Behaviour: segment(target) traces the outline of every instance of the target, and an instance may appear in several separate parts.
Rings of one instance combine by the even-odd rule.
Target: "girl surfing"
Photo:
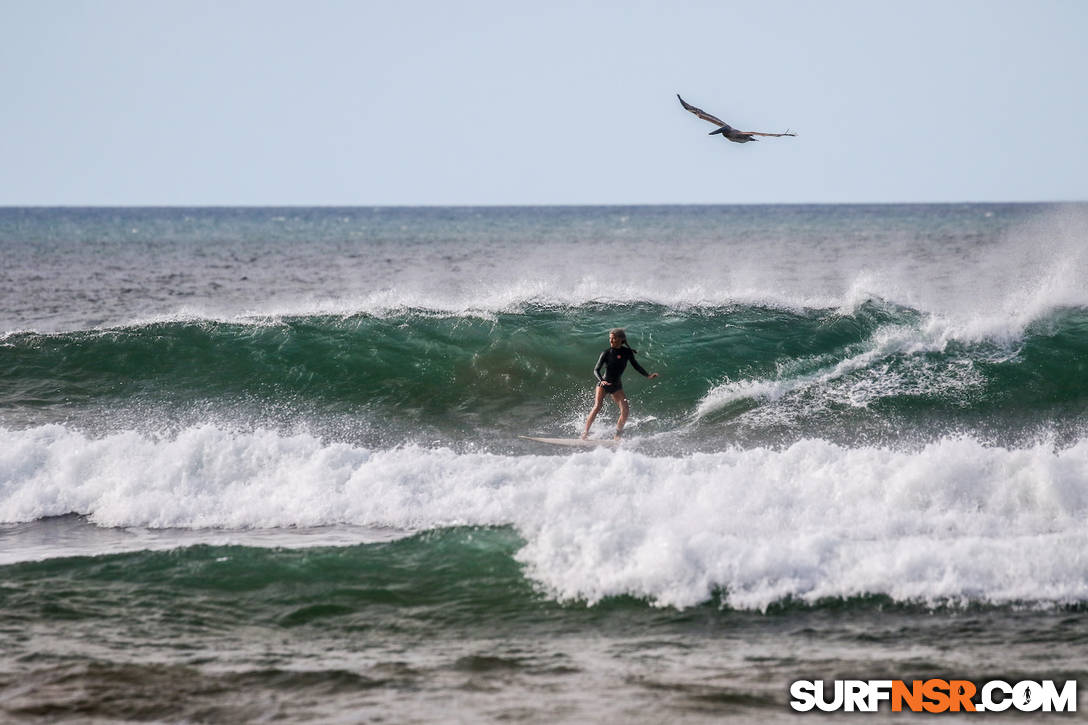
[[[591,427],[602,405],[606,394],[611,394],[620,409],[614,439],[619,440],[629,414],[629,405],[623,390],[621,376],[629,362],[641,374],[651,379],[658,377],[658,373],[647,373],[635,358],[635,352],[627,343],[625,330],[621,328],[613,328],[609,334],[610,347],[602,353],[594,369],[594,374],[598,381],[596,389],[594,406],[590,412],[581,439],[587,439]]]

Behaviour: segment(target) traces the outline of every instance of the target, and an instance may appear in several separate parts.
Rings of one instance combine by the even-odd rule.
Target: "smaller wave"
[[[111,556],[129,553],[167,551],[185,547],[244,547],[258,549],[309,549],[319,547],[339,547],[388,542],[408,536],[413,532],[384,527],[338,526],[298,527],[263,529],[195,529],[97,526],[82,516],[66,515],[17,524],[0,524],[0,539],[5,543],[0,552],[0,566],[29,561],[46,561],[58,558]]]
[[[960,329],[926,317],[905,323],[906,314],[875,321],[871,331],[863,329],[836,348],[786,358],[758,377],[725,377],[702,396],[695,407],[695,420],[712,420],[724,415],[741,415],[747,424],[795,424],[818,415],[882,405],[899,415],[918,415],[926,408],[942,411],[945,418],[973,412],[1006,419],[1005,429],[1017,428],[1015,421],[1041,423],[1063,421],[1062,426],[1075,421],[1084,405],[1083,365],[1078,362],[1088,350],[1088,317],[1082,308],[1061,310],[1031,324],[1016,340],[960,338]]]
[[[343,294],[333,297],[310,296],[284,300],[269,300],[258,304],[228,305],[213,303],[192,303],[175,308],[94,322],[88,325],[60,326],[26,324],[0,332],[0,340],[13,334],[34,333],[50,335],[90,331],[113,331],[173,324],[277,325],[308,318],[347,319],[363,316],[381,320],[397,318],[472,319],[492,321],[503,315],[517,315],[542,311],[574,311],[604,307],[659,307],[665,312],[709,314],[738,307],[755,307],[799,313],[815,310],[857,308],[875,299],[863,294],[854,295],[850,302],[826,295],[789,295],[769,293],[756,289],[726,291],[694,285],[671,291],[655,293],[640,285],[626,286],[588,276],[575,283],[558,285],[529,280],[498,285],[479,285],[464,293],[439,293],[432,290],[384,289],[362,294]]]
[[[794,360],[780,367],[777,379],[728,381],[714,387],[700,400],[695,412],[696,417],[704,417],[720,410],[733,408],[739,401],[750,399],[776,402],[805,391],[820,390],[820,405],[832,399],[856,407],[863,407],[875,400],[903,395],[945,397],[983,386],[986,381],[977,371],[970,357],[948,357],[944,355],[953,339],[944,328],[934,335],[932,330],[900,325],[891,325],[878,328],[866,342],[848,346],[845,358],[838,359],[828,354]],[[995,357],[1007,359],[1016,355],[1014,350]],[[991,360],[996,356],[988,350],[981,354]],[[931,361],[924,357],[929,353],[936,353],[936,359]],[[892,366],[898,357],[900,364]]]

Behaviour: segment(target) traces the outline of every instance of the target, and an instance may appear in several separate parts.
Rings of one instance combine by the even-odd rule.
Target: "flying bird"
[[[708,135],[721,134],[724,138],[737,143],[744,143],[758,140],[754,136],[780,137],[785,136],[797,136],[788,130],[784,133],[770,133],[750,131],[739,131],[716,117],[686,102],[677,94],[679,100],[684,109],[707,121],[720,127],[713,131]]]

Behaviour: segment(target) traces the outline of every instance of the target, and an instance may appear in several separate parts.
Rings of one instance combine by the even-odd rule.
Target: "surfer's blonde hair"
[[[620,339],[622,345],[630,350],[633,354],[638,351],[631,349],[627,341],[626,332],[624,328],[612,328],[609,333],[610,335],[614,335]]]

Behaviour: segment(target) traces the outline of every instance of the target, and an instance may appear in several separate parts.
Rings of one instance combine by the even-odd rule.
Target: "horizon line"
[[[1052,205],[1088,203],[1088,199],[1060,199],[1056,200],[1022,200],[984,201],[970,200],[948,201],[883,201],[833,202],[682,202],[542,203],[538,204],[526,203],[461,203],[447,204],[373,203],[369,204],[299,203],[184,204],[141,203],[129,204],[0,204],[0,210],[25,209],[323,209],[400,208],[406,209],[505,208],[552,208],[663,207],[799,207],[826,206],[944,206],[967,205],[985,206],[1016,205]]]

